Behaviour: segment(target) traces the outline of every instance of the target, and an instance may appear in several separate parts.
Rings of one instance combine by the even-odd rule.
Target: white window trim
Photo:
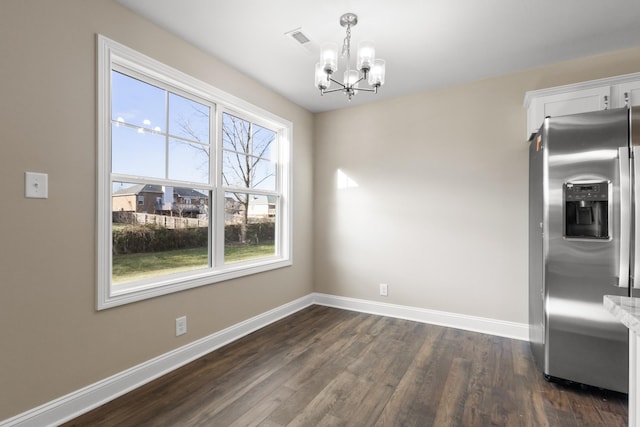
[[[267,111],[212,86],[101,35],[97,35],[98,68],[97,143],[98,147],[97,168],[97,309],[101,310],[154,297],[292,265],[292,204],[291,159],[292,123]],[[276,238],[277,255],[238,263],[216,265],[215,261],[221,259],[220,249],[221,233],[224,227],[224,203],[217,205],[210,229],[217,241],[212,244],[212,255],[214,267],[190,272],[164,276],[149,285],[113,290],[111,284],[112,242],[111,229],[111,164],[110,141],[111,135],[110,80],[111,70],[114,64],[144,72],[150,78],[159,80],[216,104],[216,111],[236,112],[246,118],[278,130],[279,155],[277,176],[280,181],[281,201],[278,211],[281,217]],[[222,147],[218,147],[215,168],[216,172],[212,179],[216,179],[212,199],[224,199],[224,191],[219,182],[220,152]],[[216,135],[217,146],[221,146],[218,135]],[[258,192],[251,189],[245,189],[251,193]]]

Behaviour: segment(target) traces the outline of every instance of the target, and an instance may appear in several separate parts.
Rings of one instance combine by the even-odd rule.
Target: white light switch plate
[[[48,198],[48,174],[44,173],[25,172],[25,198]]]

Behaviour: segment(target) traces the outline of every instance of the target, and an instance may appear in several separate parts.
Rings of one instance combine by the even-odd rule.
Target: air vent
[[[304,44],[309,42],[310,40],[305,34],[300,31],[299,31],[292,33],[291,36],[292,37],[301,44]]]
[[[297,46],[310,55],[315,56],[319,55],[320,51],[318,44],[313,41],[313,37],[303,33],[302,28],[298,27],[289,31],[284,34],[287,38],[291,40],[294,45]]]
[[[284,34],[291,37],[295,40],[300,44],[303,45],[310,42],[310,40],[301,30],[301,28],[297,28],[295,29],[290,31]]]

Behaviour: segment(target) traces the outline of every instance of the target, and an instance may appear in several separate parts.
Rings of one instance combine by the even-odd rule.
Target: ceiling
[[[561,61],[640,45],[640,0],[324,0],[320,1],[284,0],[116,0],[121,4],[264,84],[299,105],[313,112],[326,111],[504,74]],[[330,41],[342,44],[346,30],[339,25],[339,18],[345,11],[358,14],[359,22],[352,30],[352,45],[356,47],[359,40],[374,40],[376,47],[376,56],[386,60],[386,82],[377,95],[361,92],[349,103],[342,93],[321,95],[314,85],[314,65],[318,60],[320,44]],[[312,41],[303,46],[285,33],[298,28]],[[340,62],[338,74],[344,69],[344,62]]]

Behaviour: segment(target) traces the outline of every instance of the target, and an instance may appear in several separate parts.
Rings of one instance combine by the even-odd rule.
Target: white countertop
[[[621,322],[637,335],[640,335],[640,298],[628,297],[621,296],[605,295],[603,299],[604,305],[607,310],[613,314],[615,318]]]

